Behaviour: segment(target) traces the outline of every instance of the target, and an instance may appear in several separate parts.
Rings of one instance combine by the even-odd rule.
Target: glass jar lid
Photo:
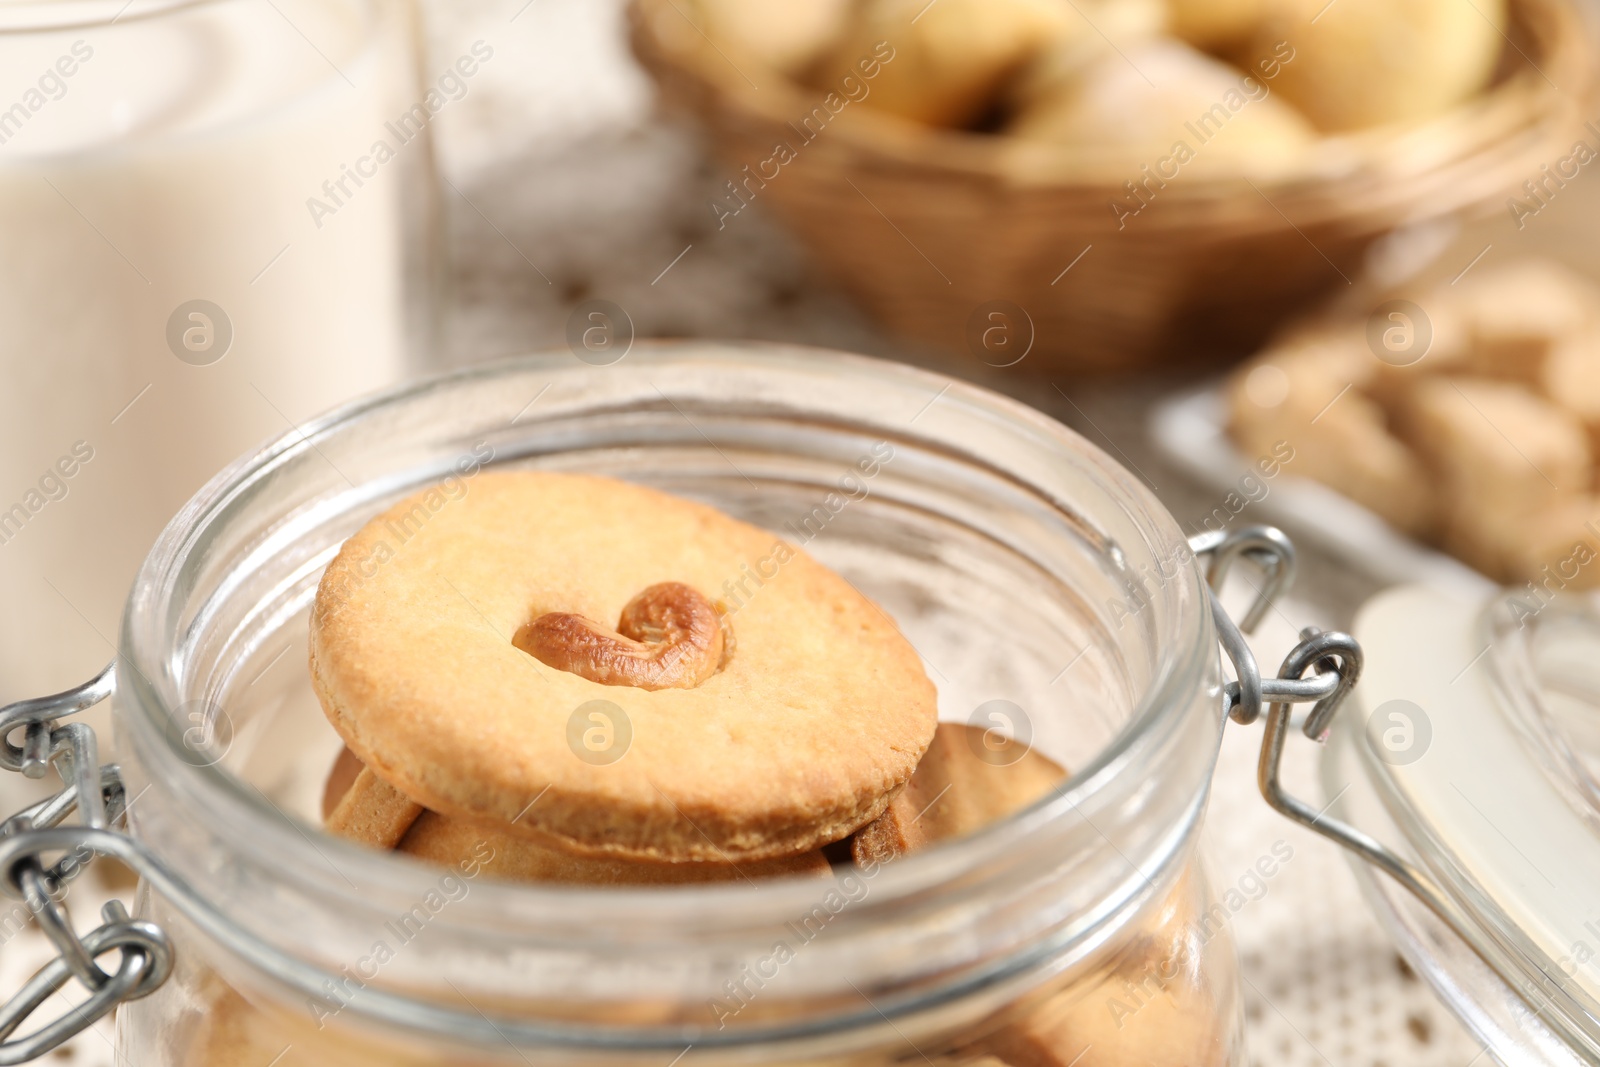
[[[1346,752],[1335,753],[1326,774],[1328,789],[1339,796],[1358,781],[1380,800],[1384,814],[1440,894],[1429,905],[1467,938],[1474,951],[1444,945],[1398,896],[1369,880],[1392,931],[1424,955],[1423,968],[1443,996],[1505,1062],[1593,1062],[1600,1053],[1600,813],[1595,775],[1600,757],[1600,686],[1588,673],[1600,658],[1600,615],[1593,600],[1509,594],[1476,604],[1424,586],[1389,589],[1368,603],[1358,617],[1354,632],[1367,654],[1366,668],[1349,713],[1360,718],[1343,732]]]

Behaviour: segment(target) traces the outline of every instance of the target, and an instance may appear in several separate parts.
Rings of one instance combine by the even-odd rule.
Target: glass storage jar
[[[177,515],[149,554],[127,606],[115,674],[114,716],[132,843],[105,830],[34,830],[33,849],[115,851],[143,874],[137,912],[168,932],[176,964],[164,986],[120,1008],[119,1057],[130,1065],[617,1063],[979,1063],[1017,1067],[1219,1067],[1243,1062],[1236,954],[1196,859],[1196,840],[1221,731],[1231,708],[1261,694],[1222,680],[1217,634],[1238,633],[1216,609],[1194,548],[1136,478],[1071,431],[1017,402],[899,365],[799,348],[694,343],[639,348],[608,367],[557,354],[449,375],[352,405],[286,435],[223,471]],[[440,506],[472,490],[472,477],[487,467],[586,471],[616,476],[710,503],[804,547],[892,614],[938,684],[941,715],[1026,740],[1070,771],[1055,793],[984,831],[881,866],[835,867],[833,878],[644,890],[544,888],[495,882],[492,853],[448,871],[320,834],[315,802],[340,742],[321,714],[306,672],[307,611],[323,569],[346,538],[398,498],[438,482]],[[16,881],[30,853],[17,841],[0,841],[0,863]],[[45,721],[44,702],[0,718],[0,729]],[[104,695],[108,677],[64,702],[75,708]],[[1311,684],[1297,699],[1326,698],[1331,686]],[[730,582],[749,572],[745,561],[729,560]]]

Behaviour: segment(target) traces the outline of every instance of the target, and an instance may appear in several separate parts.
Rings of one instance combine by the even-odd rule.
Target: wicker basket
[[[982,134],[930,129],[861,107],[850,108],[808,142],[794,125],[824,94],[744,61],[737,67],[689,18],[693,11],[678,0],[635,0],[631,13],[633,49],[657,80],[668,103],[703,120],[731,176],[742,181],[785,142],[796,152],[771,181],[744,184],[747,196],[778,213],[818,259],[891,330],[911,340],[991,358],[977,344],[991,301],[1023,308],[1032,327],[1030,365],[1078,371],[1127,371],[1167,362],[1245,354],[1285,317],[1356,276],[1368,244],[1395,227],[1480,208],[1504,209],[1504,196],[1570,151],[1596,80],[1591,26],[1572,0],[1513,0],[1513,23],[1498,76],[1486,93],[1427,124],[1324,139],[1296,172],[1268,179],[1187,177],[1170,183],[1136,218],[1119,220],[1109,206],[1129,176],[1126,162],[1088,158],[1079,150]]]

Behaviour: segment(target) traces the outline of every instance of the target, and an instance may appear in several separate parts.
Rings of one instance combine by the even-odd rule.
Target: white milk
[[[17,33],[4,28],[61,19],[90,3],[15,4],[0,0],[0,702],[67,687],[112,658],[120,611],[136,567],[159,530],[192,492],[232,458],[317,412],[400,377],[405,364],[403,191],[431,163],[426,132],[403,145],[387,127],[416,97],[406,20],[353,0],[228,0],[186,5],[135,0],[114,24]],[[179,317],[177,356],[168,340],[169,317],[194,299],[222,308],[225,317]],[[395,158],[378,165],[368,153],[379,138],[397,147]],[[307,202],[313,197],[337,210],[315,217]],[[214,358],[230,323],[232,339],[225,356]],[[370,174],[358,186],[347,170],[358,165]]]

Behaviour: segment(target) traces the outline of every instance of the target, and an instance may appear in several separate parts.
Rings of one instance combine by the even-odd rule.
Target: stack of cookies
[[[329,832],[483,877],[527,883],[643,886],[828,874],[836,866],[870,867],[972,832],[1055,792],[1065,775],[1060,766],[997,732],[936,720],[936,694],[915,651],[888,617],[844,579],[782,540],[703,505],[606,478],[550,473],[487,471],[399,503],[348,540],[323,576],[310,623],[313,688],[346,746],[328,777],[324,807]],[[1221,930],[1199,932],[1208,904],[1198,880],[1187,875],[1153,907],[1152,920],[1109,943],[1095,965],[1053,977],[978,1025],[927,1048],[946,1067],[1106,1067],[1223,1064],[1233,1043],[1232,950]],[[343,1064],[320,1008],[315,1031],[299,1016],[260,1010],[226,989],[204,1014],[191,1063],[247,1065],[283,1056]],[[673,1007],[672,1022],[721,1027],[715,1004]],[[861,1062],[901,1062],[899,1046]]]
[[[491,877],[541,883],[641,885],[828,873],[831,860],[874,862],[974,830],[1049,793],[1065,773],[1048,759],[976,728],[938,723],[936,693],[915,651],[888,617],[844,579],[770,533],[694,502],[607,478],[529,471],[480,473],[450,498],[431,490],[395,505],[348,540],[322,579],[311,622],[311,670],[317,697],[346,746],[328,780],[323,812],[330,832],[449,866],[492,851]]]
[[[1229,386],[1231,434],[1248,456],[1281,454],[1284,442],[1294,451],[1289,471],[1319,480],[1382,516],[1403,532],[1440,546],[1498,582],[1532,584],[1545,593],[1600,585],[1600,511],[1595,462],[1600,433],[1600,298],[1590,284],[1550,261],[1529,260],[1477,267],[1458,281],[1384,300],[1365,318],[1318,319],[1293,328],[1236,374]]]

